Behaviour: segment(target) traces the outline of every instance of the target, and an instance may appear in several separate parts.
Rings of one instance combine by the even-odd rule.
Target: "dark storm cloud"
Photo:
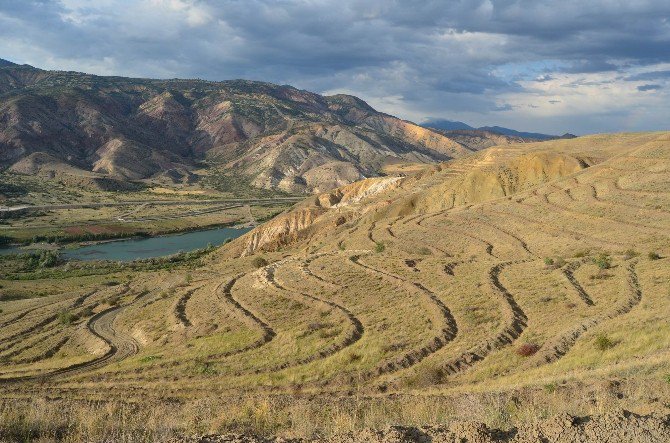
[[[631,81],[648,81],[666,79],[670,79],[670,70],[665,70],[663,71],[654,71],[641,73],[627,77],[626,76],[626,80]]]
[[[216,80],[242,77],[289,84],[319,92],[340,90],[355,93],[404,117],[419,119],[423,116],[468,114],[484,125],[492,114],[514,113],[528,107],[509,104],[503,96],[528,92],[526,81],[550,84],[558,75],[616,73],[633,81],[657,81],[629,71],[670,62],[670,3],[665,0],[598,1],[474,0],[444,1],[336,0],[242,0],[202,1],[180,0],[18,1],[0,0],[0,57],[40,67],[83,70],[103,74],[168,77],[195,77]],[[579,128],[555,128],[559,131],[588,131],[589,120],[578,119]],[[590,86],[600,79],[571,79],[576,88]]]
[[[658,90],[662,88],[662,86],[657,84],[646,84],[644,85],[638,86],[637,89],[639,91],[653,91]]]

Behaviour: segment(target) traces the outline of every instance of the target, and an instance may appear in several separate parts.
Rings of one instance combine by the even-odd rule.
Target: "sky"
[[[241,78],[286,84],[324,94],[347,93],[360,97],[377,109],[418,123],[431,119],[461,120],[474,126],[499,125],[521,130],[559,134],[570,132],[577,134],[670,129],[670,0],[423,0],[54,0],[50,1],[0,0],[0,58],[45,69],[73,70],[103,75],[164,78],[200,78],[210,80]]]

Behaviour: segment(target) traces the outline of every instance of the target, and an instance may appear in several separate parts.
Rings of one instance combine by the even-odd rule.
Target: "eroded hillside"
[[[6,64],[0,67],[0,166],[20,174],[36,174],[71,185],[106,189],[115,184],[120,189],[128,188],[133,181],[201,182],[206,186],[215,186],[223,180],[236,180],[248,186],[292,192],[322,192],[368,177],[377,176],[388,161],[431,163],[459,157],[506,138],[496,134],[485,135],[476,143],[455,140],[437,132],[376,111],[361,99],[346,95],[323,96],[291,87],[241,80],[214,82],[195,80],[160,80],[102,77],[72,72],[46,71],[23,65]]]
[[[588,414],[617,406],[644,414],[653,411],[668,414],[670,337],[668,333],[670,265],[670,133],[601,135],[491,149],[466,158],[428,167],[407,176],[371,178],[313,197],[203,259],[199,266],[122,274],[112,285],[101,287],[84,278],[63,279],[58,295],[6,302],[0,315],[1,375],[5,396],[18,399],[36,391],[81,397],[186,398],[233,395],[241,393],[303,395],[328,392],[335,398],[353,395],[410,395],[454,395],[465,392],[510,392],[503,409],[521,418],[527,402],[544,411]],[[46,290],[54,281],[34,280],[24,283],[35,290]],[[66,311],[77,315],[66,325],[56,313]],[[463,405],[474,398],[469,394],[449,404]],[[523,388],[535,393],[519,400]]]

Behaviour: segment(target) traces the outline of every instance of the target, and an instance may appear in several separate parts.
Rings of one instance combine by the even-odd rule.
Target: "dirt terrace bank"
[[[470,422],[456,422],[448,426],[428,426],[419,428],[395,426],[384,430],[370,430],[323,439],[267,438],[235,434],[188,437],[169,441],[171,443],[316,443],[357,443],[361,442],[384,443],[408,442],[413,443],[445,443],[449,442],[468,443],[488,443],[492,442],[521,443],[552,442],[593,443],[647,443],[670,442],[670,416],[641,416],[625,411],[589,417],[575,417],[564,414],[532,424],[526,425],[506,431],[492,430],[482,423]]]

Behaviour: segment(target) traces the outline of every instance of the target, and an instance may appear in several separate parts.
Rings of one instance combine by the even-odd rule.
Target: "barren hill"
[[[188,176],[195,181],[202,175],[231,175],[255,187],[296,192],[321,192],[378,174],[386,162],[399,160],[418,163],[431,163],[460,157],[491,143],[469,143],[376,111],[359,98],[345,95],[323,96],[287,86],[240,80],[213,82],[198,80],[159,80],[103,77],[73,72],[47,71],[5,62],[0,65],[0,165],[20,173],[28,170],[62,180],[78,175],[122,182]]]

